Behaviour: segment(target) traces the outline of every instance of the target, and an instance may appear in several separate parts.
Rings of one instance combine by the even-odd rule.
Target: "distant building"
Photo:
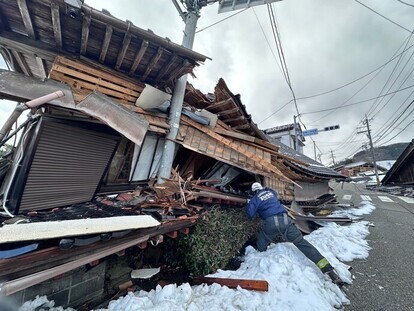
[[[264,130],[264,133],[275,139],[280,142],[289,147],[295,150],[295,128],[293,123],[274,127]],[[305,138],[302,134],[302,130],[299,123],[298,125],[297,123],[298,145],[297,151],[303,154],[303,150]]]

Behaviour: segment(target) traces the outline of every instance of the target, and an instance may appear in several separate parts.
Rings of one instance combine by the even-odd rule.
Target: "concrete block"
[[[34,298],[38,295],[41,296],[46,295],[48,296],[62,291],[70,288],[71,280],[71,275],[69,274],[59,278],[54,278],[38,284],[28,288],[24,291],[24,295],[23,297],[24,301],[32,300]]]
[[[74,305],[80,303],[85,300],[89,298],[88,297],[97,295],[97,293],[101,293],[103,292],[104,284],[104,278],[102,277],[95,277],[93,278],[88,280],[84,282],[74,285],[71,289],[69,300],[69,305]]]
[[[53,305],[57,306],[60,306],[65,307],[68,305],[69,301],[69,289],[67,289],[48,295],[47,296],[48,300],[51,301],[53,300],[56,303]]]
[[[106,262],[102,262],[96,266],[92,267],[91,268],[88,264],[80,268],[75,270],[72,276],[72,284],[70,285],[74,286],[77,284],[93,278],[98,277],[104,278],[105,276]]]

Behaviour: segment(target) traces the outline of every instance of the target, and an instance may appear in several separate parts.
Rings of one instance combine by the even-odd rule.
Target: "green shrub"
[[[224,210],[216,207],[204,213],[199,219],[192,233],[179,239],[178,241],[178,250],[184,264],[193,275],[205,275],[217,271],[217,269],[224,268],[229,261],[239,251],[249,238],[257,232],[260,224],[258,219],[252,220],[248,219],[243,208],[229,209]]]

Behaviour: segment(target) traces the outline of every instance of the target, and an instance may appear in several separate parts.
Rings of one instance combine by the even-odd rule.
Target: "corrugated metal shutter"
[[[42,127],[33,159],[21,199],[19,211],[51,208],[89,201],[93,198],[100,181],[119,141],[119,136],[112,135],[107,133],[99,132],[94,123],[90,128],[83,128],[70,123],[48,122],[42,122]]]

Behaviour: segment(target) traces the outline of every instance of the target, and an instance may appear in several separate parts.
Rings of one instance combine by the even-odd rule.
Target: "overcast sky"
[[[331,164],[331,149],[337,162],[356,153],[367,140],[366,135],[356,133],[365,114],[374,119],[370,123],[374,140],[381,138],[375,145],[389,144],[397,142],[410,142],[414,135],[414,119],[409,113],[414,107],[408,105],[414,98],[414,75],[410,75],[414,67],[414,61],[411,57],[414,47],[389,62],[394,57],[414,44],[414,38],[410,37],[409,29],[413,29],[414,0],[405,0],[406,4],[396,0],[361,0],[361,2],[397,24],[387,20],[355,1],[335,0],[284,0],[273,4],[279,28],[283,48],[293,90],[297,98],[319,94],[338,88],[366,75],[356,82],[327,94],[306,99],[298,99],[297,104],[301,119],[307,129],[318,128],[339,124],[341,129],[312,136],[325,164]],[[218,21],[235,13],[217,14],[218,5],[214,4],[202,9],[193,49],[213,59],[195,70],[197,78],[188,80],[203,92],[212,92],[217,81],[221,76],[234,94],[240,94],[242,101],[258,126],[262,129],[293,122],[293,116],[297,114],[293,101],[276,113],[283,105],[292,100],[292,94],[281,72],[266,6],[250,8],[214,26],[204,29]],[[87,4],[97,9],[105,8],[114,16],[124,20],[128,19],[142,29],[150,29],[160,36],[169,38],[176,43],[181,43],[184,25],[172,2],[168,0],[86,0]],[[307,136],[305,154],[314,158],[313,142]],[[5,104],[0,102],[1,122],[4,118]],[[399,92],[378,99],[368,100],[395,91]],[[393,119],[401,113],[402,117],[393,124]],[[336,107],[340,109],[316,112]],[[373,71],[388,62],[381,70]],[[382,134],[391,125],[391,129]]]

